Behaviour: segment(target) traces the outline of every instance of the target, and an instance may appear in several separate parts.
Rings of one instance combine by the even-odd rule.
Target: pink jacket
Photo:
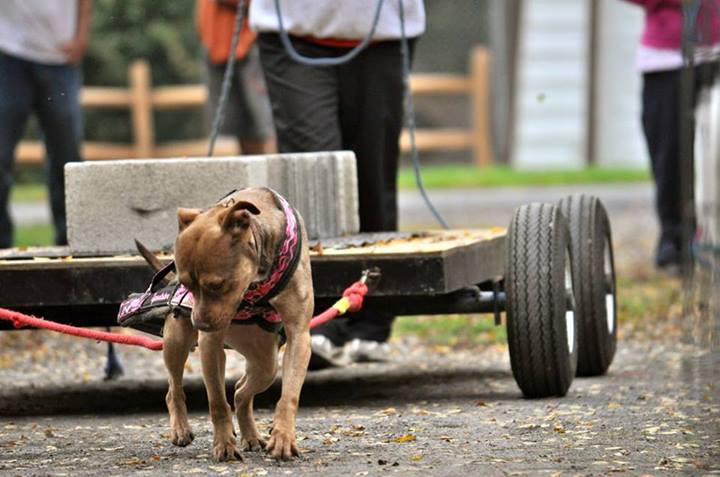
[[[641,41],[642,45],[663,49],[680,49],[682,42],[683,23],[682,0],[625,0],[645,7],[645,27]],[[697,17],[696,26],[698,43],[702,45],[714,45],[720,43],[720,0],[701,0],[702,4]]]

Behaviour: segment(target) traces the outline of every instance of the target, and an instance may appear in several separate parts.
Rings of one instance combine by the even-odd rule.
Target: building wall
[[[641,8],[620,0],[606,0],[598,2],[597,71],[595,86],[595,120],[594,160],[599,165],[643,168],[648,165],[648,157],[640,122],[641,106],[641,76],[635,65],[636,52],[642,31],[644,15]]]
[[[643,22],[643,13],[640,8],[620,0],[602,0],[595,4],[596,51],[591,52],[592,16],[591,0],[524,0],[521,10],[518,53],[516,63],[514,116],[515,120],[512,144],[512,164],[518,168],[534,169],[545,168],[582,168],[592,159],[597,165],[636,168],[646,167],[648,160],[640,123],[641,78],[635,67],[635,57]],[[594,61],[594,78],[590,79],[591,61]]]
[[[512,144],[512,162],[515,167],[529,169],[552,168],[581,168],[585,163],[588,136],[587,99],[588,82],[589,0],[525,0],[521,8],[515,82],[514,129]]]

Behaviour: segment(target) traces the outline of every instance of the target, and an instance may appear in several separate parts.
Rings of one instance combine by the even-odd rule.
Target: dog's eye
[[[210,291],[218,291],[222,290],[224,284],[224,280],[213,280],[205,283],[205,288],[209,290]]]

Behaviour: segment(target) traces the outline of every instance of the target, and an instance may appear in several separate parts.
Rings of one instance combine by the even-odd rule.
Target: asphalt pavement
[[[576,379],[566,397],[537,400],[523,399],[510,373],[506,350],[499,346],[471,352],[442,352],[418,349],[397,358],[394,363],[361,365],[311,373],[304,387],[297,423],[301,459],[279,464],[263,453],[244,452],[242,462],[218,463],[211,461],[212,431],[199,382],[193,379],[186,389],[192,411],[190,422],[197,437],[189,447],[177,448],[168,441],[168,417],[161,410],[165,389],[152,385],[145,392],[121,382],[109,384],[103,396],[91,391],[92,400],[71,393],[59,399],[80,399],[82,414],[0,418],[0,475],[84,476],[114,475],[343,476],[410,475],[456,476],[561,475],[717,475],[720,471],[720,403],[717,393],[719,354],[676,343],[621,343],[614,363],[606,377]],[[256,403],[260,433],[268,434],[279,387],[277,383]],[[96,408],[104,399],[119,404],[115,413],[99,413]],[[136,402],[141,412],[127,408],[142,396],[153,396],[154,404]],[[93,390],[103,383],[88,386]]]

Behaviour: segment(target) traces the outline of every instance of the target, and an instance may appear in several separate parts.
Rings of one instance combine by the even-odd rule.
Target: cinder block
[[[356,169],[354,153],[347,151],[214,158],[152,159],[72,163],[65,166],[66,200],[69,246],[73,254],[114,254],[135,252],[134,239],[138,239],[154,250],[171,249],[177,232],[176,207],[209,207],[232,189],[255,186],[270,186],[285,196],[303,214],[310,238],[324,238],[356,233],[359,228]]]

